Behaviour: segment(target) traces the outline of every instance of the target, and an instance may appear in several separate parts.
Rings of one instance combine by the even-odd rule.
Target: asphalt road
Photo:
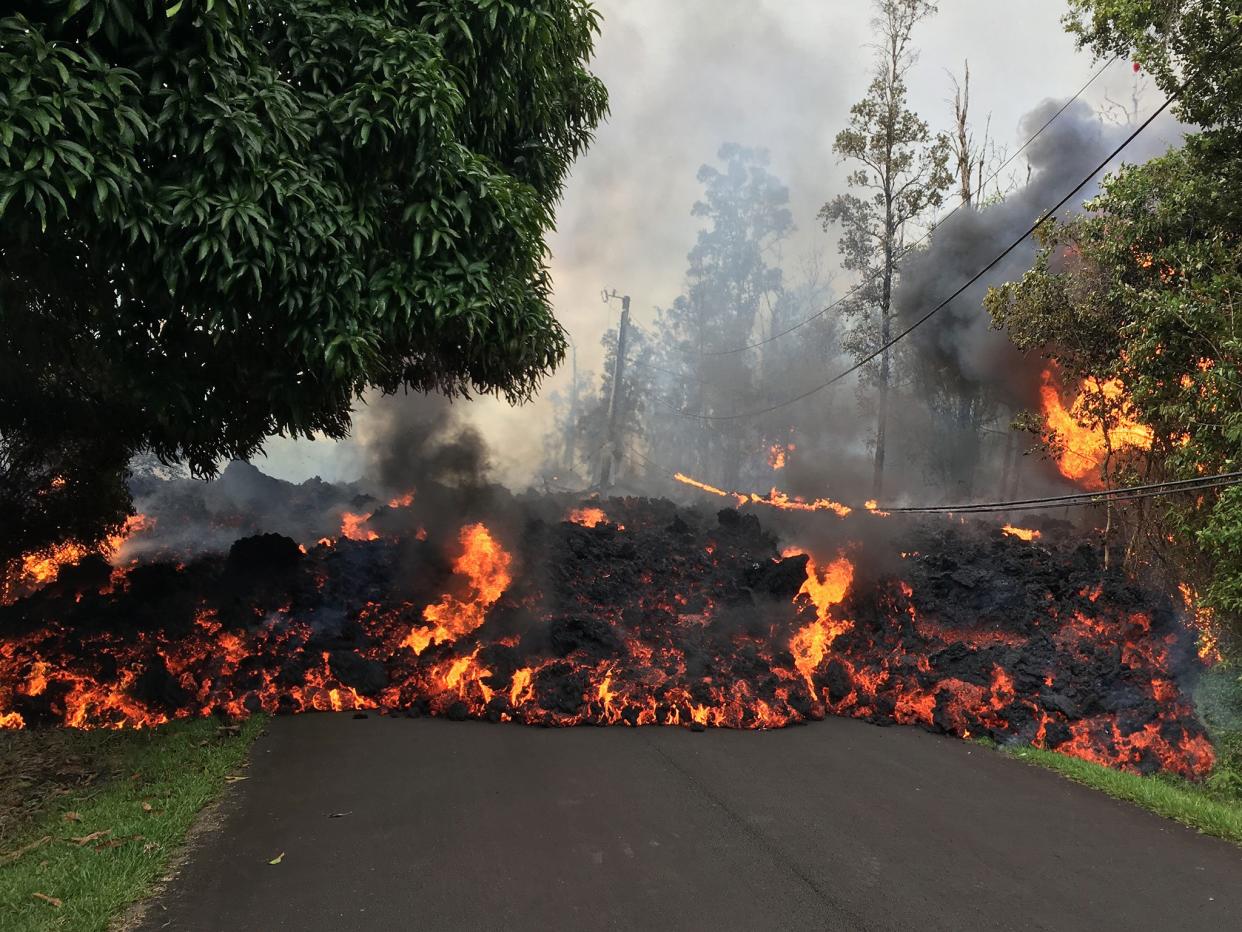
[[[169,892],[149,909],[143,929],[224,932],[383,930],[726,929],[876,929],[1225,930],[1242,928],[1242,850],[995,753],[918,731],[834,719],[780,732],[692,732],[678,728],[584,728],[561,730],[340,714],[276,719],[255,746],[248,779],[231,786],[218,829],[204,833]]]

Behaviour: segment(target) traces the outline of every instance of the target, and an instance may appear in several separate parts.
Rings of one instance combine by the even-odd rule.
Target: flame
[[[608,523],[608,517],[601,508],[584,506],[570,511],[565,520],[570,522],[589,527],[594,527],[598,525]]]
[[[811,512],[830,511],[841,517],[847,516],[853,510],[840,503],[824,498],[808,501],[793,497],[775,488],[765,495],[754,493],[727,492],[679,472],[674,475],[674,480],[720,497],[733,498],[739,507],[748,504],[758,504],[783,510],[807,511]]]
[[[730,494],[720,489],[702,482],[686,475],[678,471],[673,477],[677,481],[689,485],[711,494],[722,497],[730,497]]]
[[[1187,613],[1193,621],[1198,634],[1197,645],[1197,652],[1201,661],[1210,667],[1224,660],[1220,645],[1221,633],[1220,623],[1212,609],[1200,605],[1197,592],[1187,583],[1180,583],[1178,587]]]
[[[438,604],[426,606],[422,615],[429,625],[413,628],[402,643],[419,655],[431,645],[449,642],[472,632],[484,622],[487,611],[500,597],[511,582],[509,571],[511,558],[482,523],[465,526],[459,535],[463,551],[453,565],[453,572],[468,577],[470,597],[467,601],[446,593]]]
[[[345,511],[342,515],[340,534],[345,538],[357,541],[371,541],[378,540],[380,535],[376,532],[363,526],[369,521],[370,515],[367,515]]]
[[[789,455],[796,450],[796,444],[791,442],[786,444],[775,443],[768,449],[768,463],[771,468],[775,470],[779,470],[784,469],[787,464]]]
[[[414,497],[414,491],[409,491],[399,496],[395,497],[388,502],[388,507],[392,509],[396,509],[409,507],[413,503]]]
[[[1002,531],[1006,534],[1025,541],[1031,541],[1040,538],[1041,532],[1038,530],[1019,527],[1008,524],[1002,526]]]
[[[519,707],[533,695],[532,672],[531,667],[523,667],[514,672],[511,682],[509,694],[509,700],[512,707]]]
[[[1085,421],[1087,404],[1096,396],[1112,402],[1125,399],[1124,385],[1118,378],[1104,382],[1084,380],[1074,401],[1068,408],[1062,403],[1060,393],[1050,370],[1044,370],[1040,389],[1044,418],[1048,427],[1055,431],[1065,448],[1057,458],[1058,470],[1066,477],[1091,487],[1100,488],[1099,472],[1111,451],[1115,452],[1129,448],[1150,450],[1153,437],[1151,429],[1135,420],[1126,403],[1121,404],[1121,420],[1116,426],[1107,430],[1101,426],[1089,426]]]
[[[831,609],[842,602],[853,580],[854,566],[846,557],[840,557],[821,570],[817,567],[813,558],[808,557],[805,580],[798,594],[807,597],[816,608],[816,619],[799,630],[789,643],[795,666],[814,696],[816,689],[812,676],[824,659],[834,640],[853,625],[847,620],[833,619]]]

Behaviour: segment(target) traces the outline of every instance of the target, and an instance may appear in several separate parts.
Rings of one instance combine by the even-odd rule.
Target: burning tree
[[[69,533],[98,537],[125,515],[122,475],[128,455],[144,449],[209,476],[221,458],[249,458],[270,434],[344,436],[352,403],[364,389],[500,393],[511,399],[526,398],[563,356],[564,336],[550,309],[544,238],[566,173],[607,108],[604,88],[586,69],[599,17],[585,0],[541,0],[531,3],[333,5],[292,0],[163,3],[59,0],[9,5],[0,28],[0,336],[0,480],[26,485],[4,494],[5,550],[41,545]],[[34,511],[81,488],[75,507],[90,529],[10,512],[23,502]],[[41,495],[56,474],[67,478],[64,493]],[[86,472],[107,476],[106,488],[87,488]]]
[[[1188,81],[1179,99],[1180,118],[1205,128],[1187,137],[1184,147],[1141,165],[1126,167],[1103,184],[1103,193],[1087,205],[1090,212],[1050,228],[1034,266],[1022,279],[992,291],[987,303],[994,318],[1022,348],[1040,349],[1059,369],[1066,393],[1047,389],[1040,427],[1056,429],[1061,470],[1072,476],[1084,464],[1080,448],[1089,448],[1082,477],[1100,484],[1137,479],[1190,478],[1238,469],[1242,462],[1242,354],[1234,304],[1242,282],[1242,212],[1233,193],[1242,185],[1239,133],[1242,128],[1242,90],[1237,16],[1230,4],[1103,3],[1075,0],[1068,27],[1100,54],[1127,53],[1169,93]],[[1125,554],[1150,560],[1200,591],[1206,603],[1235,620],[1242,618],[1242,491],[1233,489],[1124,508]],[[1078,401],[1069,403],[1070,418],[1061,407],[1077,391]]]

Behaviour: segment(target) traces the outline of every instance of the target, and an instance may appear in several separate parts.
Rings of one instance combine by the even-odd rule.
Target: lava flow
[[[1091,547],[1045,540],[1037,547],[992,525],[948,523],[903,526],[901,542],[843,542],[818,556],[778,547],[755,516],[727,508],[712,517],[651,499],[611,499],[568,510],[569,519],[463,523],[445,544],[409,533],[303,542],[273,534],[243,538],[225,555],[200,556],[181,565],[153,563],[115,571],[98,555],[65,567],[43,588],[0,608],[0,724],[13,727],[60,724],[82,727],[134,727],[205,714],[352,709],[550,725],[603,724],[768,728],[838,715],[1052,748],[1126,769],[1202,777],[1213,764],[1213,749],[1184,691],[1200,664],[1179,607],[1105,567]],[[861,511],[840,525],[872,520]]]

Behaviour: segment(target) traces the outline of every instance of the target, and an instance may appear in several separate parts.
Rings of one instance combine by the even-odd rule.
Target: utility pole
[[[621,457],[621,449],[619,423],[619,412],[623,382],[629,321],[630,295],[618,296],[615,291],[611,293],[604,292],[603,299],[605,303],[619,297],[622,304],[622,311],[619,328],[617,348],[609,412],[608,438],[600,464],[599,486],[602,491],[612,487]]]

